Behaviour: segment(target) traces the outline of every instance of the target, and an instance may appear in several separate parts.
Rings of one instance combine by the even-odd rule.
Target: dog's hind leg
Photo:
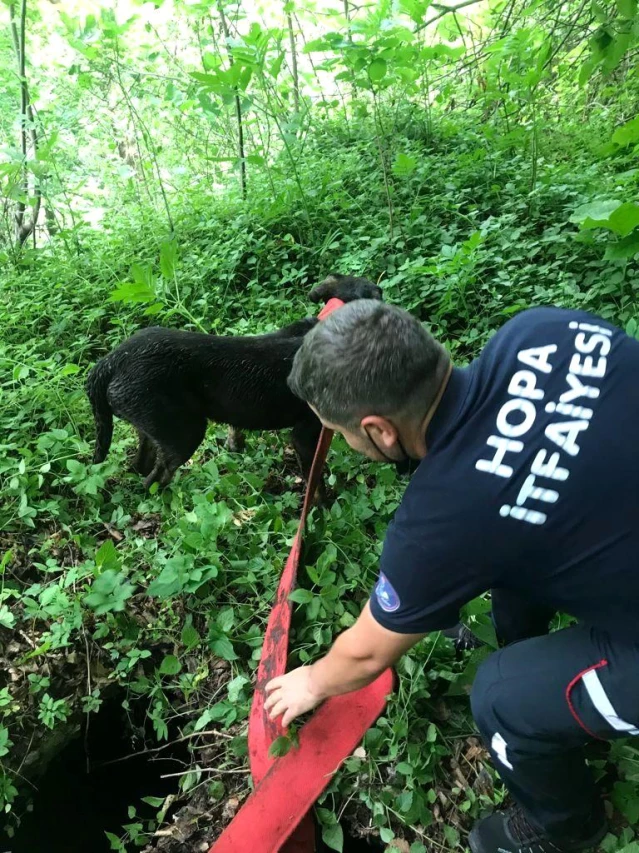
[[[233,426],[229,426],[226,444],[227,449],[231,452],[236,453],[244,452],[245,447],[245,439],[241,429]]]
[[[157,446],[157,453],[155,466],[145,480],[145,485],[148,489],[154,482],[158,482],[160,486],[165,486],[170,482],[178,468],[191,458],[203,440],[207,424],[206,418],[200,414],[189,413],[182,410],[175,412],[173,417],[165,417],[164,424],[171,427],[155,431],[152,438]]]
[[[142,430],[137,430],[139,438],[138,448],[132,464],[133,470],[146,477],[154,469],[156,462],[156,449],[151,439]]]
[[[299,461],[303,477],[307,483],[321,430],[321,422],[310,413],[309,417],[295,424],[292,430],[292,442]],[[325,498],[325,487],[322,479],[318,487],[315,499],[323,503]]]

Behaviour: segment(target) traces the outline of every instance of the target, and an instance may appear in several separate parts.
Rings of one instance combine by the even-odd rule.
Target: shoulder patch
[[[383,573],[381,573],[375,589],[376,598],[382,610],[389,613],[397,611],[401,605],[400,599],[397,593],[389,581]]]

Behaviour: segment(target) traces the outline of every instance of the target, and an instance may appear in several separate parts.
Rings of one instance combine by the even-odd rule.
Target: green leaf
[[[377,58],[372,61],[368,67],[368,74],[371,81],[375,83],[381,81],[385,76],[387,72],[387,64],[385,60],[381,58]]]
[[[135,592],[135,588],[122,573],[110,569],[103,572],[92,584],[91,591],[84,598],[85,604],[99,615],[111,612],[119,612],[124,610],[126,602]]]
[[[230,640],[225,636],[211,642],[211,649],[214,654],[223,659],[229,661],[236,660],[238,657]]]
[[[103,570],[110,569],[120,569],[120,559],[114,544],[113,540],[109,538],[105,540],[96,553],[95,558],[95,562],[97,567]]]
[[[412,809],[415,793],[414,791],[405,791],[400,794],[397,800],[399,808],[401,812],[407,813]]]
[[[285,55],[284,51],[281,51],[276,59],[272,63],[269,70],[269,74],[276,79],[280,72],[283,62]]]
[[[68,363],[61,369],[59,375],[62,376],[74,375],[80,372],[81,368],[77,365],[72,363]]]
[[[639,142],[639,116],[636,117],[620,127],[616,129],[612,136],[612,142],[620,147],[625,147],[636,142]]]
[[[6,756],[9,752],[13,744],[9,737],[9,731],[5,726],[0,725],[0,757]]]
[[[201,72],[189,72],[189,76],[195,80],[211,88],[219,85],[219,78],[217,74],[209,74]]]
[[[634,841],[618,849],[615,853],[639,853],[639,842]]]
[[[619,781],[614,783],[611,798],[613,804],[633,826],[639,821],[639,787],[636,783],[629,781]]]
[[[384,827],[380,829],[380,836],[381,840],[385,843],[389,843],[396,837],[392,829]]]
[[[177,657],[173,655],[168,655],[164,657],[159,669],[160,674],[171,675],[175,675],[179,673],[182,667],[181,663]]]
[[[332,850],[338,851],[338,853],[342,853],[344,845],[344,837],[343,830],[339,823],[334,823],[334,824],[322,827],[322,838],[324,843]]]
[[[126,282],[111,292],[109,298],[109,302],[140,303],[150,302],[155,300],[155,293],[152,287],[148,283]]]
[[[16,620],[14,615],[6,604],[2,604],[0,607],[0,626],[2,626],[9,629],[14,627]]]
[[[609,218],[609,228],[617,233],[622,237],[628,236],[639,224],[639,205],[633,202],[628,202],[623,204],[613,211]]]
[[[201,637],[190,621],[188,621],[183,628],[181,635],[181,643],[190,651],[201,643]]]
[[[233,607],[226,607],[219,612],[216,621],[217,625],[223,633],[227,633],[231,631],[235,622],[235,615]]]
[[[148,595],[160,598],[168,598],[182,591],[188,582],[191,566],[182,555],[176,555],[168,560],[157,578],[152,581],[148,588]]]
[[[332,44],[323,37],[307,42],[302,52],[306,54],[314,52],[324,52],[332,49]]]
[[[246,676],[238,675],[228,683],[228,697],[230,702],[234,704],[238,702],[241,693],[244,686],[250,683],[250,680]]]
[[[615,0],[619,14],[622,18],[629,19],[635,19],[637,12],[637,0]]]
[[[414,842],[410,848],[410,853],[427,853],[426,847],[420,842]]]
[[[409,155],[399,152],[396,157],[392,167],[393,172],[398,176],[405,177],[411,174],[415,169],[417,165],[417,159]]]
[[[635,256],[639,251],[639,232],[635,232],[624,238],[608,245],[604,256],[605,260],[624,260]]]
[[[202,775],[202,770],[197,766],[192,770],[188,771],[185,775],[181,777],[179,786],[182,791],[186,793],[193,788],[200,782]]]
[[[141,797],[142,801],[155,808],[159,808],[163,806],[165,801],[163,798],[149,796],[147,797]]]
[[[581,68],[578,79],[578,85],[583,87],[591,77],[599,64],[600,60],[598,56],[593,55],[584,62]]]
[[[268,756],[272,758],[279,758],[288,754],[295,744],[293,739],[285,735],[281,735],[272,742],[268,751]]]
[[[104,832],[110,844],[110,849],[119,853],[127,853],[126,849],[124,845],[120,839],[114,834],[109,832]]]
[[[615,32],[614,36],[608,46],[602,50],[604,56],[603,69],[606,73],[612,72],[619,64],[625,55],[631,43],[631,36],[629,32]]]
[[[453,827],[449,825],[444,825],[443,828],[444,835],[450,847],[453,848],[458,846],[460,840],[460,836],[458,831]]]
[[[570,218],[570,222],[580,224],[582,228],[607,227],[610,215],[619,207],[621,206],[622,202],[611,199],[604,199],[583,205],[576,209]]]
[[[481,664],[493,651],[489,646],[485,646],[478,649],[473,650],[468,657],[466,666],[462,673],[460,673],[447,691],[447,695],[465,695],[469,694],[478,669]]]
[[[177,243],[175,238],[162,242],[160,249],[160,268],[162,275],[166,280],[170,280],[174,278],[177,258]]]
[[[214,70],[220,67],[222,61],[221,57],[218,53],[214,53],[209,51],[205,51],[202,56],[202,61],[204,68],[208,71]]]
[[[305,589],[299,588],[290,593],[288,599],[289,601],[300,604],[307,604],[311,602],[314,598],[313,593]]]

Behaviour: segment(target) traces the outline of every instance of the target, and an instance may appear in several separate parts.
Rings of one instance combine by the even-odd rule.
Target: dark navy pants
[[[512,594],[493,593],[493,610],[497,632],[503,642],[513,642],[489,657],[480,668],[473,686],[471,699],[474,718],[491,754],[495,766],[514,799],[524,808],[534,825],[559,839],[581,837],[585,823],[591,825],[599,813],[603,816],[603,805],[585,761],[584,748],[589,741],[639,736],[639,642],[621,641],[594,629],[576,626],[544,636],[522,639],[522,626],[526,626],[530,636],[546,630],[550,615],[549,611],[534,607]]]

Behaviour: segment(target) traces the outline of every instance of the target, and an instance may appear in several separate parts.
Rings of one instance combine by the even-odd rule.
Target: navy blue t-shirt
[[[374,618],[387,629],[402,633],[425,633],[454,625],[462,605],[491,588],[509,589],[574,616],[587,624],[639,640],[639,343],[605,321],[584,312],[541,307],[518,314],[495,334],[478,359],[465,369],[455,369],[425,436],[429,452],[415,472],[385,539],[379,581],[370,601]]]

